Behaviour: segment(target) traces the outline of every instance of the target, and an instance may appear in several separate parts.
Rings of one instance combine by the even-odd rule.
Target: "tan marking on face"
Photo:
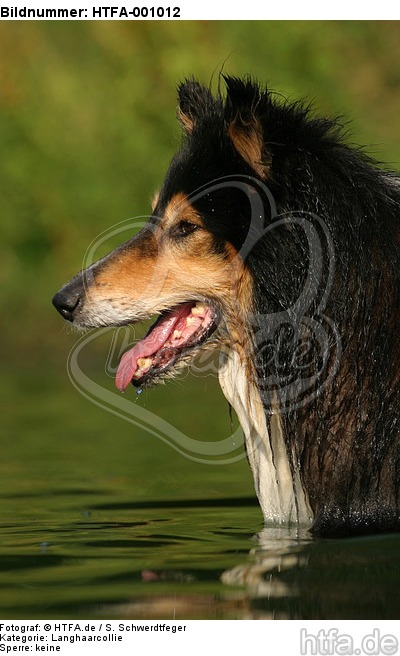
[[[175,223],[179,223],[179,221],[187,221],[203,227],[204,225],[199,215],[191,204],[187,197],[184,193],[180,192],[180,193],[175,194],[169,202],[165,210],[162,225],[165,227],[170,227]]]
[[[94,271],[94,279],[87,291],[85,306],[88,314],[97,315],[99,322],[103,316],[112,323],[139,320],[187,301],[209,299],[220,308],[232,339],[238,344],[247,342],[245,317],[251,309],[252,295],[252,278],[242,259],[232,245],[227,243],[223,253],[215,253],[213,247],[213,235],[205,228],[201,219],[184,194],[177,194],[169,203],[159,224],[146,226],[133,240],[101,262],[98,271]],[[176,240],[171,235],[171,228],[182,220],[198,224],[201,228],[185,238]]]

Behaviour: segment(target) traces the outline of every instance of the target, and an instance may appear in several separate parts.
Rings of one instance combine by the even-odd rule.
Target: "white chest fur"
[[[285,444],[281,419],[279,412],[271,416],[270,431],[268,431],[264,410],[257,387],[247,378],[245,368],[236,352],[231,351],[219,373],[219,381],[225,396],[236,412],[245,436],[247,455],[254,479],[255,489],[264,515],[265,523],[279,525],[299,524],[310,527],[313,519],[306,492],[302,487],[299,474],[292,475]]]

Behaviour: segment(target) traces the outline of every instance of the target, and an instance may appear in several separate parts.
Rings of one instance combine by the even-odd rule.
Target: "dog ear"
[[[177,116],[186,134],[191,134],[200,118],[210,113],[215,104],[211,94],[208,88],[202,85],[194,79],[187,80],[178,87],[178,95],[179,103],[177,111]]]
[[[242,158],[247,162],[260,178],[265,179],[269,177],[271,158],[264,144],[264,137],[261,116],[267,100],[267,94],[261,91],[260,87],[249,80],[245,80],[229,77],[224,77],[227,88],[227,96],[225,106],[225,118],[227,126],[227,133],[233,145]]]

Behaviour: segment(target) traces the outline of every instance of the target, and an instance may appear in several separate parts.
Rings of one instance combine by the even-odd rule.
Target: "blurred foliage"
[[[180,131],[175,116],[177,82],[192,75],[217,88],[220,70],[233,75],[251,74],[288,98],[312,98],[318,111],[354,120],[350,140],[367,145],[367,150],[392,168],[400,168],[400,24],[396,22],[258,22],[254,21],[182,22],[17,22],[0,22],[0,140],[1,144],[0,299],[2,307],[1,371],[0,390],[2,401],[0,487],[3,545],[1,551],[4,585],[1,608],[19,616],[72,616],[81,611],[83,602],[131,598],[133,571],[139,583],[141,569],[180,568],[181,563],[223,569],[239,562],[234,549],[249,549],[240,536],[257,531],[262,518],[258,506],[179,507],[180,499],[225,499],[253,494],[253,482],[245,458],[228,467],[218,463],[208,467],[184,458],[159,439],[90,403],[73,388],[64,369],[67,355],[77,338],[51,305],[52,294],[81,267],[86,250],[99,233],[131,217],[147,215],[154,190],[161,184],[170,159],[180,143]],[[192,438],[207,441],[222,440],[231,434],[229,410],[215,379],[189,376],[141,395],[140,404]],[[107,349],[91,355],[90,370],[98,384],[115,389],[103,370]],[[145,540],[162,529],[171,543],[161,550],[150,540],[146,551],[131,538]],[[151,510],[155,499],[177,499],[176,507]],[[209,587],[214,596],[218,589],[212,579]],[[222,540],[220,551],[213,547],[213,540]],[[172,522],[147,527],[154,520]],[[117,521],[123,533],[115,536]],[[126,395],[135,402],[132,389]]]
[[[46,351],[64,347],[61,321],[50,305],[51,296],[81,265],[87,245],[103,230],[130,217],[148,213],[150,198],[161,182],[170,159],[179,144],[179,128],[175,120],[176,86],[179,80],[192,75],[216,87],[220,70],[237,75],[249,73],[289,98],[305,96],[315,100],[316,110],[353,119],[352,140],[368,145],[366,149],[395,169],[400,161],[399,117],[400,101],[400,24],[395,22],[229,22],[96,22],[3,22],[0,27],[0,137],[2,145],[1,172],[1,242],[3,246],[0,267],[4,338],[1,342],[2,357],[33,362]]]

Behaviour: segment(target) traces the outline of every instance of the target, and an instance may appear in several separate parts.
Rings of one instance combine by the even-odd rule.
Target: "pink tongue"
[[[176,324],[181,317],[189,314],[192,304],[185,304],[170,313],[151,331],[149,335],[136,344],[133,348],[126,352],[122,357],[117,371],[115,383],[117,388],[122,392],[127,388],[137,368],[137,359],[150,356],[160,349],[170,336]]]

